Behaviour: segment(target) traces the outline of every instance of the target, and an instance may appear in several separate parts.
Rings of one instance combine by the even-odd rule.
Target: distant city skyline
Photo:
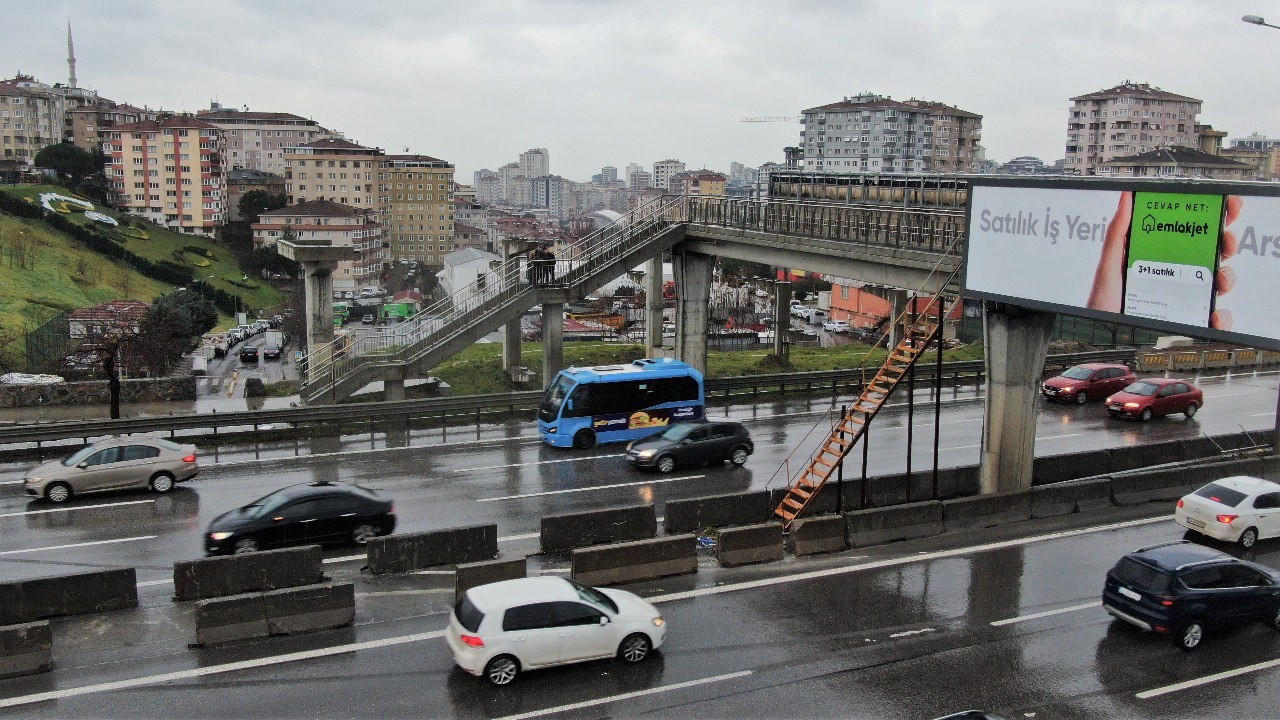
[[[11,35],[0,49],[0,75],[11,77],[19,71],[51,84],[69,82],[66,23],[75,31],[76,83],[115,101],[193,114],[216,101],[227,107],[299,114],[366,145],[430,155],[453,162],[463,183],[481,168],[497,169],[531,148],[547,148],[551,173],[583,182],[606,166],[621,168],[672,159],[726,173],[733,161],[752,166],[783,160],[782,147],[800,144],[800,123],[742,123],[741,116],[788,116],[862,92],[943,102],[982,115],[985,156],[996,163],[1031,155],[1051,164],[1064,156],[1070,98],[1131,80],[1204,100],[1200,120],[1239,139],[1249,135],[1280,136],[1280,114],[1273,108],[1280,80],[1265,72],[1280,56],[1280,31],[1241,23],[1244,13],[1280,20],[1280,7],[1260,0],[1079,0],[1070,4],[1031,0],[737,3],[717,0],[701,3],[520,0],[499,5],[417,1],[359,6],[335,0],[264,2],[225,0],[215,12],[188,0],[125,0],[107,5],[81,0],[56,1],[10,9]]]

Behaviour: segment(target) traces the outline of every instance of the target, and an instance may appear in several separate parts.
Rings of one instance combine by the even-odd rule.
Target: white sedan
[[[823,329],[830,332],[846,333],[850,331],[850,326],[846,321],[840,320],[828,320],[823,323]]]
[[[1192,531],[1226,542],[1238,542],[1242,547],[1250,548],[1260,539],[1280,537],[1280,484],[1263,479],[1245,476],[1236,476],[1217,480],[1180,499],[1177,503],[1174,518],[1178,524]]]

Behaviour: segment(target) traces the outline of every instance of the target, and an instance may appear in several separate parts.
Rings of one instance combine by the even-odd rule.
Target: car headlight
[[[1133,402],[1124,403],[1124,408],[1135,409],[1139,407],[1139,403]]]
[[[664,617],[658,616],[653,618],[651,622],[656,627],[663,627],[665,623]]]
[[[29,477],[25,479],[25,483],[35,485],[33,484],[38,484],[42,482],[42,478],[36,477]]]
[[[1073,392],[1076,389],[1072,386],[1068,386],[1060,388],[1060,392],[1067,393]]]
[[[638,453],[638,457],[644,459],[648,459],[653,457],[656,451],[652,449],[646,449],[648,450],[643,450]]]
[[[234,533],[228,532],[215,532],[210,534],[210,538],[215,541],[221,541],[226,539],[230,537]]]

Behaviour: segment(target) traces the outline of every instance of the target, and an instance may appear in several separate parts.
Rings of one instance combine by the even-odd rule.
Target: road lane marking
[[[989,624],[996,627],[1067,613],[1092,608],[1101,607],[1101,601],[1092,602],[1069,607],[1030,614],[1016,617],[993,621]]]
[[[322,559],[322,563],[330,564],[333,563],[349,562],[359,560],[363,560],[367,559],[367,554],[362,554],[360,555],[355,555]]]
[[[155,499],[146,500],[128,501],[116,503],[109,503],[93,505],[62,507],[42,510],[19,512],[0,514],[0,517],[9,517],[35,515],[59,512],[67,512],[77,510],[85,510],[141,504],[156,503]]]
[[[100,545],[120,543],[144,540],[156,539],[159,536],[153,535],[87,542],[37,548],[33,548],[18,550],[0,551],[0,555],[6,555],[26,553],[82,547]]]
[[[601,698],[503,717],[497,720],[524,720],[564,712],[568,712],[655,694],[673,691],[718,682],[727,681],[752,675],[753,671],[745,670],[736,672],[642,690],[614,695]]]
[[[600,490],[655,484],[666,483],[684,480],[703,479],[706,475],[695,475],[671,478],[655,479],[626,483],[622,483],[598,486],[550,491],[480,499],[475,502],[488,502],[528,498],[553,495],[586,492]]]
[[[443,637],[444,631],[433,631],[397,637],[361,642],[326,648],[208,666],[150,676],[57,690],[9,698],[0,699],[0,708],[14,707],[84,695],[126,689],[264,667],[285,663],[331,656]]]
[[[619,453],[615,454],[574,457],[550,460],[542,460],[534,462],[511,463],[502,465],[485,466],[457,469],[452,472],[461,473],[485,470],[506,469],[517,467],[529,467],[533,466],[576,462],[582,460],[591,460],[606,459],[620,457],[624,457],[626,453]]]
[[[162,579],[160,580],[143,581],[135,583],[137,587],[145,587],[163,585],[171,584],[173,583],[172,579]]]
[[[1138,699],[1149,699],[1191,688],[1246,674],[1280,666],[1280,658],[1217,673],[1186,681],[1141,692],[1135,694]]]
[[[892,634],[887,637],[891,638],[901,638],[921,634],[936,632],[936,630],[932,628],[921,628],[923,629],[910,630]]]
[[[524,534],[502,537],[497,538],[499,542],[515,541],[542,537],[540,532],[533,532]]]
[[[1046,436],[1039,436],[1035,438],[1036,441],[1060,439],[1065,438],[1080,436],[1083,433],[1071,433],[1067,434]],[[958,446],[943,448],[939,448],[939,452],[946,451],[951,451],[955,450],[980,448],[981,444],[971,444],[973,445]]]

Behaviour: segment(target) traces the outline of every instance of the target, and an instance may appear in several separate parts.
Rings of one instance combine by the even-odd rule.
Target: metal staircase
[[[865,382],[858,398],[832,427],[828,436],[811,456],[802,470],[790,480],[786,493],[773,513],[782,520],[784,530],[789,529],[794,520],[807,508],[849,453],[865,435],[869,423],[888,400],[891,394],[925,350],[939,338],[945,314],[952,309],[960,296],[957,270],[944,280],[923,309],[909,308],[893,322],[904,327],[903,339],[889,352],[884,363],[870,382]]]

